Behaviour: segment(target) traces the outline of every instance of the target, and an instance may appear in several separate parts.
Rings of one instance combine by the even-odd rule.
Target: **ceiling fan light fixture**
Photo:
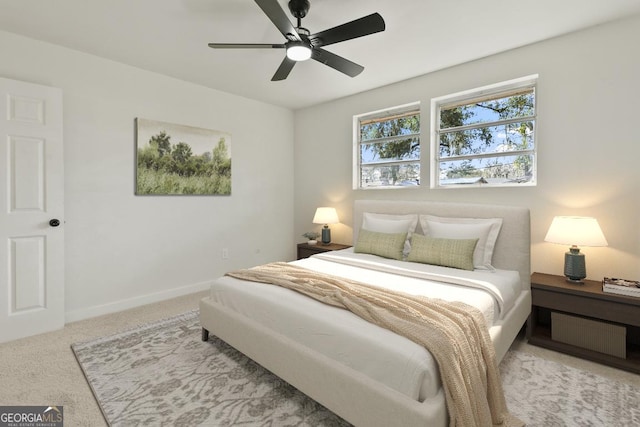
[[[311,48],[302,42],[290,42],[287,46],[286,52],[286,56],[290,59],[294,61],[303,61],[307,60],[311,58]]]

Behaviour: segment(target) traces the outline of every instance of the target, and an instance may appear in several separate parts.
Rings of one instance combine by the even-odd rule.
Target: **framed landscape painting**
[[[231,134],[224,132],[139,118],[135,119],[136,140],[136,195],[231,195]]]

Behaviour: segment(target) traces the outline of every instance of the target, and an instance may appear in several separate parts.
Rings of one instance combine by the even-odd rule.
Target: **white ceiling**
[[[302,23],[312,34],[378,11],[386,21],[386,31],[329,46],[325,49],[365,66],[364,72],[353,79],[315,61],[298,62],[286,81],[270,82],[284,55],[284,50],[215,50],[208,47],[207,42],[260,43],[284,43],[283,37],[255,3],[249,0],[0,0],[0,29],[56,44],[227,92],[293,109],[312,105],[364,91],[605,22],[640,13],[640,0],[311,0],[311,9]],[[278,0],[288,15],[287,0]]]

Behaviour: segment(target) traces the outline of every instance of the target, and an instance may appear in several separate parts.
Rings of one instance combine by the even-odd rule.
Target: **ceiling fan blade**
[[[292,60],[285,56],[285,57],[281,64],[272,78],[271,81],[278,81],[286,79],[297,61]]]
[[[354,77],[361,73],[364,69],[361,65],[357,64],[342,57],[320,48],[312,48],[312,59],[313,59],[337,70],[351,77]]]
[[[285,44],[260,44],[238,43],[209,43],[208,46],[212,48],[222,49],[233,48],[285,48]]]
[[[258,5],[283,35],[290,40],[292,39],[300,41],[301,39],[296,30],[284,11],[280,6],[277,0],[254,0]]]
[[[332,44],[380,32],[385,30],[385,22],[381,15],[377,13],[372,14],[364,17],[324,31],[309,36],[309,39],[314,47],[326,46]]]

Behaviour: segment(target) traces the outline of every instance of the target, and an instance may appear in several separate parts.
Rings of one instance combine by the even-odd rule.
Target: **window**
[[[536,144],[535,140],[536,114],[535,86],[537,79],[537,75],[433,99],[431,106],[432,127],[431,148],[432,157],[431,170],[431,188],[456,188],[472,186],[513,186],[536,185]]]
[[[354,189],[379,188],[405,188],[420,185],[420,107],[419,102],[386,110],[366,114],[354,117]]]

